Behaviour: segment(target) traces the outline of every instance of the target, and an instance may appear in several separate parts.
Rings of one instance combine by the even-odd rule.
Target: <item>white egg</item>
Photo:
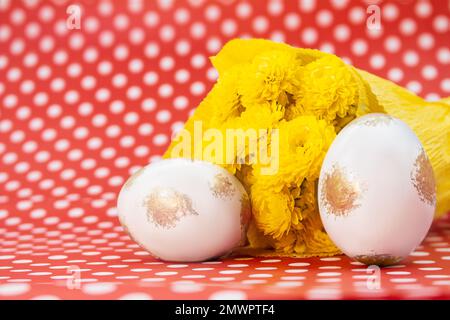
[[[224,255],[245,242],[245,232],[251,212],[248,196],[241,183],[231,174],[221,167],[202,161],[193,161],[185,159],[167,159],[144,167],[129,178],[122,188],[118,198],[118,216],[123,227],[136,242],[154,256],[167,261],[202,261]]]
[[[321,170],[318,187],[318,192],[320,215],[326,231],[335,244],[346,254],[354,259],[367,264],[386,265],[395,264],[411,253],[419,245],[426,235],[432,222],[436,201],[436,190],[432,167],[419,140],[411,129],[403,122],[391,116],[382,114],[370,114],[356,119],[345,127],[337,136],[326,155]]]

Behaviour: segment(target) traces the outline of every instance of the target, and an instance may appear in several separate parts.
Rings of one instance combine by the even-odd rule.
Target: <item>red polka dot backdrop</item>
[[[189,115],[213,85],[218,76],[207,58],[217,53],[228,40],[237,37],[256,37],[282,41],[296,46],[316,48],[336,54],[347,62],[395,82],[431,101],[450,95],[449,1],[387,1],[311,0],[289,1],[207,1],[201,0],[179,1],[82,1],[73,6],[70,1],[0,0],[0,297],[32,299],[152,299],[170,298],[174,299],[345,298],[450,298],[450,221],[448,217],[435,222],[425,242],[401,264],[381,269],[381,285],[374,289],[367,285],[371,276],[366,267],[343,256],[301,259],[285,258],[274,259],[245,257],[186,264],[161,262],[153,258],[129,238],[119,225],[116,207],[117,194],[128,176],[146,164],[159,158]],[[380,11],[380,28],[368,28],[369,8],[374,3]]]

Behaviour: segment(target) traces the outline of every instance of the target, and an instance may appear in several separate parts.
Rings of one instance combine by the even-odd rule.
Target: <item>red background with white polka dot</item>
[[[368,290],[366,282],[371,275],[365,267],[343,256],[303,259],[271,258],[241,258],[190,264],[163,263],[152,258],[128,238],[119,225],[115,205],[118,190],[131,173],[160,156],[168,145],[173,132],[178,130],[215,81],[216,73],[208,60],[228,40],[235,37],[261,37],[335,53],[354,65],[396,82],[430,100],[450,95],[449,1],[353,1],[341,0],[319,1],[202,1],[81,1],[81,29],[68,29],[66,23],[70,1],[0,0],[0,299],[76,299],[80,298],[113,299],[276,298],[450,298],[450,221],[448,217],[436,222],[423,244],[400,265],[381,270],[381,290]],[[381,10],[381,30],[371,30],[366,27],[367,9],[374,2]]]

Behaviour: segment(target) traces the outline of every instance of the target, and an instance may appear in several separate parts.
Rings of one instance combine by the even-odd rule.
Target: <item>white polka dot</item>
[[[418,43],[419,47],[425,50],[429,50],[430,49],[434,46],[435,40],[433,36],[429,33],[422,33],[418,38]]]
[[[337,299],[341,298],[342,295],[340,290],[335,288],[313,288],[308,291],[306,295],[308,299]]]
[[[401,47],[401,43],[402,44],[400,40],[397,36],[390,36],[386,38],[384,44],[385,49],[390,52],[398,52]]]
[[[412,19],[408,18],[404,18],[400,23],[400,27],[399,25],[400,31],[401,33],[406,36],[409,36],[415,33],[417,29],[417,27],[416,22]]]
[[[399,68],[393,68],[388,71],[388,78],[393,81],[398,82],[402,80],[404,75],[403,71]]]
[[[204,55],[200,54],[195,54],[197,55],[192,56],[191,60],[191,64],[193,67],[198,69],[204,67],[206,63],[206,59]]]
[[[341,25],[337,25],[334,29],[334,38],[338,41],[345,41],[349,39],[351,34],[350,28],[347,25],[343,24],[339,24]]]
[[[422,89],[422,85],[419,82],[415,81],[411,81],[407,83],[406,87],[410,90],[416,93],[420,93]]]
[[[104,102],[108,100],[109,100],[110,96],[110,91],[108,89],[104,88],[101,88],[97,90],[95,94],[95,98],[100,102]]]
[[[176,34],[174,27],[170,25],[165,25],[160,28],[159,33],[160,39],[165,42],[169,42],[173,40],[175,37],[175,32]]]
[[[167,84],[162,84],[158,89],[158,94],[163,98],[171,96],[173,93],[173,87],[169,84],[165,83]]]
[[[10,17],[11,22],[16,25],[19,25],[24,23],[26,19],[26,14],[24,10],[19,8],[17,8],[11,12]]]
[[[11,283],[9,284],[1,284],[0,287],[0,296],[18,296],[27,293],[30,289],[30,285],[25,283],[17,283],[13,284]]]
[[[370,65],[375,69],[380,69],[384,67],[386,60],[385,62],[385,57],[381,54],[375,54],[370,57]]]
[[[113,20],[113,24],[116,29],[120,31],[123,30],[127,29],[129,26],[129,20],[127,15],[123,14],[119,14],[115,16]]]
[[[188,70],[184,69],[179,69],[175,74],[175,80],[180,83],[184,83],[188,81],[190,78],[190,74]]]
[[[71,77],[77,77],[81,74],[82,70],[82,69],[81,65],[76,63],[71,63],[73,64],[68,65],[67,70],[68,75]]]
[[[79,99],[79,94],[78,92],[74,90],[70,90],[69,92],[68,90],[64,96],[64,99],[67,104],[75,104]]]
[[[50,6],[44,6],[43,8],[42,6],[38,13],[39,18],[44,22],[48,22],[52,20],[53,19],[55,14],[54,9]]]
[[[142,94],[142,91],[140,87],[136,86],[131,86],[127,91],[127,97],[131,100],[136,100],[140,98]]]
[[[143,279],[142,280],[142,281],[147,282],[164,282],[165,280],[165,278],[145,278]]]
[[[158,13],[154,11],[148,11],[144,16],[144,23],[149,27],[154,27],[158,25],[160,20],[159,17]]]
[[[170,288],[172,292],[179,293],[194,293],[203,291],[204,289],[203,285],[189,280],[184,280],[186,281],[177,281],[172,283]]]
[[[190,87],[190,92],[194,95],[199,96],[197,95],[202,95],[205,91],[205,86],[202,82],[198,81],[192,83]]]
[[[268,19],[262,16],[259,16],[254,19],[252,24],[253,28],[253,30],[257,33],[262,33],[266,32],[269,27],[269,23]]]
[[[176,275],[179,273],[175,271],[163,271],[161,272],[156,272],[155,275],[160,276],[171,276]]]
[[[7,108],[14,108],[17,104],[18,103],[18,99],[16,95],[8,94],[3,100],[4,106]]]
[[[90,47],[91,48],[87,48],[83,53],[83,58],[87,63],[91,63],[95,62],[98,58],[98,52],[96,48]]]
[[[328,10],[320,10],[316,15],[316,23],[321,27],[327,27],[331,25],[333,21],[333,14]]]
[[[22,74],[21,70],[17,68],[12,68],[10,69],[9,69],[6,75],[7,79],[12,82],[16,82],[17,81],[21,78]],[[39,72],[39,69],[38,70]]]
[[[410,51],[406,51],[403,56],[403,62],[408,66],[415,66],[417,65],[419,61],[419,57],[417,53],[415,51],[409,50]]]
[[[302,40],[305,44],[309,45],[313,44],[317,41],[318,35],[316,29],[312,28],[313,27],[308,27],[307,29],[306,27],[302,33]]]
[[[97,68],[98,72],[102,75],[107,75],[111,73],[113,68],[111,62],[107,61],[102,61],[98,64]]]
[[[435,17],[433,21],[433,26],[436,31],[436,32],[443,33],[448,33],[449,29],[449,20],[448,16],[443,15],[439,15]]]
[[[13,55],[17,55],[21,54],[24,51],[25,47],[25,42],[21,39],[17,39],[17,38],[13,40],[10,45],[10,51]],[[45,38],[40,42],[47,45],[51,48],[52,43],[46,42],[44,41],[49,38]],[[48,48],[42,48],[42,44],[41,46],[41,50],[44,51]]]
[[[56,78],[52,80],[50,84],[50,87],[53,91],[58,92],[62,91],[65,87],[66,86],[65,81],[64,79],[60,78]]]
[[[111,293],[115,291],[116,289],[116,285],[112,283],[87,283],[89,284],[85,284],[82,286],[82,290],[85,294],[92,295],[102,295]]]
[[[239,18],[244,19],[248,18],[252,13],[253,11],[251,4],[247,2],[240,2],[236,7],[236,14]]]
[[[351,23],[356,24],[362,24],[366,19],[366,12],[362,7],[358,7],[356,6],[351,8],[349,12],[349,19]]]
[[[427,65],[423,67],[421,72],[423,77],[427,80],[431,80],[436,78],[438,74],[438,72],[436,68],[434,66],[430,65]]]
[[[288,269],[284,271],[287,273],[303,273],[308,272],[308,269]]]
[[[440,84],[441,89],[446,92],[450,92],[450,78],[446,78],[442,80]]]
[[[167,142],[168,144],[168,139],[167,135],[163,134],[156,134],[153,139],[153,143],[158,146],[161,146],[166,144]]]
[[[432,13],[433,9],[432,5],[427,1],[422,1],[422,0],[417,2],[414,8],[415,14],[419,17],[424,18],[428,17]]]
[[[158,122],[162,123],[166,123],[170,120],[171,116],[171,113],[167,110],[161,110],[156,114],[156,118]]]
[[[390,3],[385,5],[382,7],[382,18],[386,19],[386,21],[392,21],[396,19],[398,19],[397,18],[399,14],[399,10],[397,6],[394,4]]]
[[[162,57],[159,64],[160,68],[165,71],[168,71],[174,68],[175,62],[173,58],[169,56],[164,56],[166,57]]]
[[[251,274],[250,273],[249,278],[270,278],[274,276],[271,274]]]
[[[175,50],[178,55],[183,56],[187,55],[190,52],[191,48],[189,41],[185,40],[180,40],[176,43],[175,48]]]
[[[243,272],[242,270],[223,270],[218,273],[222,274],[239,274]]]
[[[84,45],[85,39],[82,33],[76,33],[69,37],[69,47],[74,50],[78,50],[82,48]]]
[[[222,22],[221,29],[222,33],[226,36],[229,37],[233,36],[237,31],[237,26],[236,22],[232,19],[226,19]]]
[[[222,290],[214,293],[208,298],[211,300],[246,300],[247,296],[245,292],[241,291],[233,290]]]
[[[146,293],[140,292],[136,292],[134,293],[129,293],[124,295],[119,298],[119,300],[152,300],[152,297]]]
[[[34,297],[30,299],[33,300],[59,300],[61,299],[57,296],[53,295],[37,295],[39,296],[34,296]]]
[[[450,64],[450,49],[445,47],[443,48],[439,48],[437,51],[436,55],[439,62],[443,64]]]
[[[361,56],[367,53],[368,47],[367,43],[365,40],[361,39],[356,39],[358,40],[353,41],[352,46],[352,52],[357,56]]]
[[[295,13],[289,13],[285,16],[284,21],[284,26],[289,30],[295,30],[299,28],[301,24],[301,19],[299,15]]]
[[[119,45],[114,49],[114,53],[113,53],[116,60],[121,61],[122,61],[128,58],[129,54],[129,50],[127,46],[123,45]]]
[[[195,39],[199,39],[203,38],[206,32],[206,28],[204,24],[201,22],[196,22],[192,24],[190,30],[190,35]]]

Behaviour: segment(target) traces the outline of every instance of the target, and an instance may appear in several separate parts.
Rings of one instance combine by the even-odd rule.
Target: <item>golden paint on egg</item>
[[[220,173],[214,176],[212,186],[211,184],[210,189],[212,192],[213,196],[217,198],[228,199],[232,198],[236,191],[234,186],[232,182],[229,177],[222,173]]]
[[[352,257],[357,261],[358,261],[367,265],[376,265],[382,267],[383,267],[396,264],[402,260],[403,258],[399,256],[396,256],[388,254],[375,254],[373,255],[359,255]]]
[[[356,182],[350,180],[341,167],[334,165],[331,172],[325,174],[325,178],[322,185],[321,196],[321,201],[327,209],[328,213],[338,216],[345,216],[361,205],[357,202],[361,196],[361,189]]]
[[[139,176],[142,175],[145,170],[145,167],[142,167],[129,177],[124,186],[124,188],[130,188],[134,183]]]
[[[367,115],[356,119],[352,124],[374,127],[375,127],[379,125],[390,125],[394,119],[392,116],[385,114],[374,114],[372,115]]]
[[[192,200],[185,194],[176,191],[170,188],[157,188],[145,197],[143,204],[146,209],[148,218],[152,220],[156,225],[167,229],[175,227],[178,221],[183,217],[191,215],[198,215],[198,213],[193,209]]]
[[[436,202],[436,185],[432,166],[423,148],[416,159],[411,173],[411,177],[413,184],[417,191],[421,200],[426,203],[433,206]]]

